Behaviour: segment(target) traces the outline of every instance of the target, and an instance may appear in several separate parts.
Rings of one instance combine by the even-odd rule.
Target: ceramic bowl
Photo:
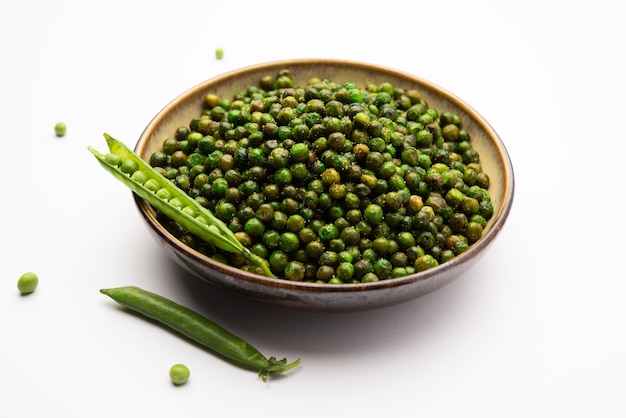
[[[209,91],[227,98],[251,85],[256,85],[264,75],[274,75],[281,69],[290,69],[301,86],[313,77],[328,78],[336,82],[352,81],[361,86],[387,81],[398,87],[418,89],[428,104],[441,112],[448,111],[458,114],[471,135],[473,145],[479,153],[484,171],[490,176],[490,192],[495,213],[487,224],[482,237],[466,251],[437,267],[400,278],[394,278],[372,283],[348,284],[325,284],[289,281],[256,275],[216,261],[187,246],[175,238],[159,223],[152,207],[140,198],[134,197],[138,209],[152,234],[161,244],[166,254],[186,270],[220,288],[257,301],[291,309],[325,312],[358,311],[384,307],[408,301],[432,292],[460,277],[475,264],[492,244],[507,220],[514,197],[514,174],[509,155],[497,133],[474,109],[449,92],[425,80],[405,72],[366,63],[321,59],[300,59],[259,64],[227,73],[203,82],[181,94],[161,110],[147,126],[136,144],[135,151],[146,161],[151,154],[159,149],[164,139],[173,135],[178,127],[186,125],[201,112],[201,100]]]

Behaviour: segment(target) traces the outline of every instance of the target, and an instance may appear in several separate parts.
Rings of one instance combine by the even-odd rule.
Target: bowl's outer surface
[[[464,128],[470,132],[473,147],[479,152],[483,169],[490,177],[490,193],[494,207],[494,215],[486,227],[482,238],[462,254],[435,268],[408,276],[372,283],[335,285],[297,282],[269,278],[249,273],[215,261],[184,245],[165,230],[157,221],[153,209],[144,201],[135,195],[135,201],[150,230],[171,258],[193,274],[219,287],[262,302],[292,309],[312,311],[356,311],[383,307],[407,301],[431,292],[449,283],[471,267],[485,252],[505,223],[513,201],[514,189],[513,168],[506,148],[495,131],[475,110],[451,93],[418,77],[392,69],[365,63],[323,59],[303,59],[260,64],[234,71],[203,82],[190,89],[169,103],[148,125],[138,140],[135,150],[146,161],[152,153],[160,149],[164,139],[172,137],[178,127],[185,126],[202,112],[202,97],[209,92],[228,98],[252,85],[256,85],[264,75],[273,75],[283,69],[291,70],[297,83],[304,86],[311,77],[327,78],[340,83],[351,81],[363,86],[372,83],[390,82],[397,87],[417,89],[429,105],[441,112],[448,111],[460,115]]]

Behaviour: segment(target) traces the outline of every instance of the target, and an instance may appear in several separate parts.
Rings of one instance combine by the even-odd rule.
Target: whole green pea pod
[[[101,293],[107,295],[123,306],[144,316],[155,320],[190,339],[208,348],[234,363],[245,368],[257,371],[260,378],[266,382],[271,374],[282,373],[295,367],[300,364],[300,359],[288,364],[286,359],[278,360],[274,357],[267,358],[259,350],[221,326],[192,310],[164,297],[134,286],[100,289]]]
[[[96,158],[103,168],[158,210],[203,240],[225,251],[238,254],[250,265],[260,268],[261,272],[269,277],[274,277],[266,261],[262,259],[241,244],[227,225],[199,203],[158,172],[124,144],[105,133],[104,136],[110,151],[108,154],[103,154],[91,147],[87,147]]]

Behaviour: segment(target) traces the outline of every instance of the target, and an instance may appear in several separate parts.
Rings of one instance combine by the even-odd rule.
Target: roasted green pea
[[[454,233],[464,233],[467,229],[468,225],[468,221],[467,216],[463,213],[454,213],[449,219],[448,224]]]
[[[290,169],[285,167],[284,168],[280,168],[276,171],[275,176],[275,180],[278,185],[281,186],[287,185],[291,183],[293,179],[293,174],[292,174]]]
[[[304,266],[301,262],[295,261],[291,261],[287,263],[284,271],[285,279],[293,281],[302,281],[304,278],[305,270]]]
[[[414,264],[414,269],[418,272],[424,271],[434,267],[438,266],[438,262],[437,261],[433,256],[429,254],[425,254],[417,259]]]
[[[305,249],[306,253],[310,259],[314,260],[318,260],[323,253],[324,253],[325,249],[324,245],[319,241],[315,240],[308,243],[306,245]]]
[[[280,235],[280,239],[279,244],[281,250],[287,253],[296,251],[299,247],[299,240],[298,235],[292,232],[285,232]]]
[[[286,223],[286,226],[289,231],[296,233],[303,229],[305,225],[305,221],[304,219],[301,215],[297,214],[292,214],[294,215],[289,216]]]
[[[374,261],[373,266],[373,270],[377,277],[381,279],[385,279],[390,276],[393,269],[392,263],[388,260],[384,258],[379,258]]]
[[[251,237],[258,237],[262,236],[265,231],[265,226],[261,220],[255,217],[247,220],[244,226],[244,231]]]
[[[269,252],[268,248],[262,243],[261,242],[257,242],[251,246],[250,251],[263,259],[267,259]]]
[[[471,215],[479,213],[480,209],[480,204],[477,199],[470,197],[466,197],[461,203],[460,207],[463,212],[469,215]]]
[[[328,246],[329,250],[336,252],[340,252],[344,250],[346,246],[342,239],[336,238],[337,239],[332,239],[328,244]]]
[[[377,225],[381,223],[384,217],[384,213],[382,207],[376,204],[369,204],[365,210],[364,214],[364,218],[372,225]]]
[[[221,202],[216,206],[215,211],[216,216],[220,219],[225,222],[229,222],[234,216],[236,212],[236,209],[234,205],[228,202]]]
[[[329,168],[324,171],[321,176],[322,182],[326,185],[330,185],[335,183],[339,183],[341,181],[341,177],[338,171],[333,168]]]
[[[363,278],[366,274],[372,272],[373,270],[372,262],[366,259],[361,259],[354,264],[354,276],[358,279],[359,279]]]
[[[280,250],[275,250],[270,254],[269,261],[270,266],[273,271],[277,273],[283,273],[284,270],[289,261],[289,259],[286,253]]]
[[[389,249],[389,240],[385,237],[377,237],[372,243],[372,250],[374,250],[378,255],[382,256],[386,255]]]
[[[492,203],[489,201],[484,201],[480,203],[479,207],[479,211],[480,215],[487,219],[491,218],[493,215],[494,208]]]
[[[335,270],[332,266],[326,265],[321,265],[318,269],[316,273],[316,278],[320,281],[324,282],[328,282],[335,274]]]
[[[263,234],[262,241],[265,246],[269,248],[274,248],[279,246],[280,240],[280,235],[277,231],[272,230],[268,231],[267,231]]]
[[[466,229],[466,233],[468,241],[470,244],[475,242],[479,240],[482,235],[483,231],[483,226],[481,223],[475,222],[469,222],[467,225]]]
[[[455,208],[461,204],[465,198],[466,197],[461,191],[456,188],[452,188],[446,193],[445,198],[446,202],[451,206]]]
[[[275,210],[274,209],[271,204],[267,203],[263,203],[257,208],[256,213],[256,217],[262,221],[263,222],[269,222],[273,219]]]
[[[477,174],[476,180],[476,184],[480,187],[484,189],[488,189],[490,181],[489,177],[486,173],[482,172],[481,172]]]
[[[339,262],[339,258],[338,254],[334,251],[329,250],[322,253],[318,260],[319,264],[324,265],[336,266]]]
[[[347,250],[343,250],[345,251],[340,251],[338,255],[339,261],[339,262],[343,263],[344,262],[352,264],[352,262],[355,258],[352,252]]]
[[[343,199],[346,195],[347,190],[345,184],[335,183],[330,185],[328,193],[331,198],[335,200],[339,200]]]
[[[408,262],[408,258],[406,254],[402,252],[396,252],[391,255],[389,262],[390,261],[393,267],[404,267],[406,266]]]
[[[304,227],[306,228],[302,228],[298,231],[298,235],[300,242],[306,244],[315,240],[317,237],[316,233],[310,228],[308,227]]]
[[[286,227],[288,216],[287,214],[279,210],[275,210],[273,218],[270,222],[270,227],[274,230],[279,231],[283,231]]]
[[[467,241],[465,240],[459,240],[455,242],[454,241],[453,247],[452,249],[455,255],[457,255],[469,249],[469,245]]]
[[[336,272],[337,277],[343,281],[348,280],[349,280],[353,277],[354,273],[354,267],[352,263],[348,262],[343,262],[337,267]]]
[[[327,224],[323,226],[322,226],[318,232],[319,237],[323,241],[329,241],[338,237],[339,232],[336,226],[332,224]]]
[[[368,272],[361,278],[361,282],[366,283],[377,282],[379,281],[379,277],[376,274],[372,272]]]

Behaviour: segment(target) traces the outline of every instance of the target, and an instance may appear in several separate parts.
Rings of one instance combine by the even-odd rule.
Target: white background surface
[[[626,315],[624,189],[626,90],[626,7],[622,1],[527,1],[514,4],[499,1],[271,2],[231,1],[123,2],[1,1],[0,6],[1,224],[0,303],[0,417],[137,417],[142,416],[239,417],[626,417]],[[510,153],[516,176],[516,197],[510,218],[489,253],[470,271],[449,286],[410,303],[371,312],[332,315],[288,312],[225,294],[187,274],[167,259],[141,222],[128,190],[102,171],[86,148],[105,149],[103,131],[133,145],[148,122],[171,99],[199,82],[227,71],[265,61],[305,57],[345,58],[380,64],[418,75],[451,91],[478,110],[500,134]],[[119,309],[98,289],[133,284],[163,294],[212,318],[271,356],[303,359],[302,366],[263,385],[252,372],[240,370],[161,328]],[[17,278],[30,269],[40,275],[37,292],[22,298],[16,290]],[[191,367],[189,384],[174,388],[167,375],[169,367],[179,361]],[[52,128],[58,120],[68,123],[67,136],[56,139]],[[214,59],[217,46],[225,49],[224,60]]]

